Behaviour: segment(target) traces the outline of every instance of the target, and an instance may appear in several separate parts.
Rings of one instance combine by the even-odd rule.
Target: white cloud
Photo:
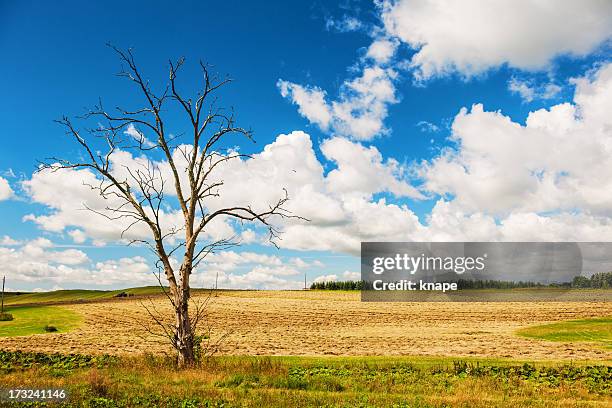
[[[410,61],[416,78],[421,80],[456,72],[467,78],[506,64],[524,70],[541,70],[547,68],[552,59],[560,55],[586,56],[612,35],[612,2],[599,0],[588,0],[564,3],[561,7],[558,1],[524,0],[510,2],[503,0],[490,0],[485,2],[478,0],[457,1],[451,0],[401,0],[397,1],[383,1],[380,6],[383,22],[388,35],[396,37],[417,51]]]
[[[612,173],[612,121],[608,112],[612,106],[612,64],[607,64],[591,77],[577,80],[574,104],[564,103],[529,113],[525,127],[499,112],[487,112],[481,104],[472,105],[472,110],[462,109],[452,124],[452,137],[458,144],[457,149],[449,149],[423,167],[427,189],[435,193],[452,195],[454,205],[467,211],[488,213],[500,216],[514,212],[533,212],[570,211],[577,208],[597,215],[609,215],[612,207],[612,183],[607,175]]]
[[[313,280],[314,283],[333,282],[337,281],[338,278],[337,275],[333,274],[328,274],[330,275],[323,275],[318,277]]]
[[[82,231],[78,229],[74,229],[69,231],[68,234],[73,240],[76,244],[81,244],[85,242],[87,238],[86,234]]]
[[[308,263],[302,259],[300,258],[292,258],[290,261],[291,264],[295,265],[295,267],[299,268],[303,268],[308,267]]]
[[[90,169],[63,169],[56,171],[44,170],[34,173],[31,178],[22,183],[23,188],[33,201],[47,206],[50,210],[47,214],[29,214],[24,217],[24,221],[34,221],[42,230],[59,233],[71,227],[75,228],[67,233],[78,243],[84,242],[87,237],[94,239],[96,244],[122,240],[126,242],[133,239],[147,239],[151,234],[145,223],[139,223],[126,230],[133,220],[125,218],[110,220],[104,216],[116,216],[108,208],[119,208],[123,202],[112,195],[106,200],[91,186],[100,187],[101,180]],[[112,156],[112,171],[119,180],[130,179],[126,169],[136,169],[146,167],[148,163],[144,157],[133,157],[129,152],[117,151]],[[179,209],[165,208],[160,211],[161,225],[164,231],[179,227],[183,221],[183,216]],[[207,230],[205,236],[216,239],[232,237],[235,231],[224,221],[215,219]],[[166,181],[171,179],[168,162],[153,162]],[[176,195],[171,186],[165,186],[164,193],[169,196]],[[182,155],[176,150],[174,153],[177,158]],[[125,231],[123,240],[120,235]]]
[[[387,164],[378,152],[340,138],[332,138],[322,143],[321,150],[327,159],[337,164],[338,168],[328,172],[322,188],[315,183],[325,201],[314,194],[316,205],[307,200],[299,204],[304,208],[330,208],[328,218],[320,217],[309,223],[290,223],[286,225],[282,245],[289,248],[309,250],[329,250],[358,254],[360,241],[376,240],[380,241],[409,240],[419,241],[558,240],[606,240],[612,238],[612,183],[607,175],[612,174],[612,120],[609,113],[612,102],[612,64],[607,64],[585,77],[574,80],[576,91],[573,103],[564,103],[529,113],[525,126],[515,122],[500,112],[487,112],[482,105],[476,104],[470,109],[462,109],[452,122],[452,137],[457,147],[445,149],[439,156],[416,167],[425,182],[424,191],[440,197],[425,221],[420,221],[408,206],[392,204],[383,199],[372,202],[373,193],[379,189],[410,197],[409,185],[395,189],[390,186],[401,181],[401,173],[393,172],[391,166],[382,171],[376,170],[377,166]],[[384,185],[387,174],[392,174],[393,182]],[[364,171],[355,163],[366,164]],[[378,180],[374,185],[367,182],[372,179]]]
[[[151,273],[147,262],[143,257],[124,258],[93,263],[85,253],[77,249],[58,250],[50,240],[43,238],[38,238],[19,245],[12,245],[0,244],[0,262],[3,266],[3,272],[12,286],[22,286],[34,283],[38,285],[46,284],[50,287],[59,284],[75,287],[86,285],[122,285],[155,284],[156,280]]]
[[[11,187],[6,179],[2,177],[0,177],[0,201],[7,200],[13,197],[14,193]]]
[[[324,265],[319,261],[306,261],[299,257],[283,258],[273,255],[269,255],[246,251],[239,252],[225,251],[208,255],[194,273],[196,285],[208,288],[214,287],[216,281],[218,288],[285,289],[298,289],[303,287],[303,275],[306,270],[312,271],[312,268],[320,268]]]
[[[108,284],[120,282],[123,283],[130,282],[141,283],[157,281],[152,278],[151,270],[148,264],[144,258],[137,256],[132,258],[126,257],[115,260],[109,260],[102,262],[97,262],[94,269],[91,273],[91,279],[98,284],[104,282]]]
[[[22,243],[19,241],[14,239],[7,235],[4,235],[4,236],[0,238],[0,246],[14,246],[19,245]]]
[[[439,126],[433,123],[426,121],[419,121],[416,125],[422,132],[435,133],[440,131],[441,130]]]
[[[360,272],[344,271],[342,275],[343,279],[348,280],[357,281],[361,279],[361,275]]]
[[[406,202],[406,198],[418,198],[420,194],[407,177],[409,170],[394,159],[385,159],[376,148],[336,137],[324,140],[320,151],[332,167],[326,171],[316,156],[310,136],[302,132],[281,135],[250,158],[227,163],[216,176],[225,181],[219,196],[208,203],[213,208],[233,204],[248,204],[263,208],[283,195],[282,188],[286,188],[291,198],[288,207],[293,213],[309,219],[276,221],[284,233],[279,245],[287,249],[333,251],[358,255],[361,241],[560,240],[603,240],[612,238],[612,178],[612,121],[609,114],[612,103],[612,64],[602,66],[587,77],[574,80],[576,92],[572,103],[563,103],[529,113],[525,125],[515,122],[501,112],[489,112],[480,104],[461,110],[452,122],[452,138],[455,144],[432,159],[414,167],[424,182],[421,192],[438,199],[425,220],[420,220]],[[46,230],[60,232],[67,228],[82,230],[92,239],[107,239],[108,231],[89,215],[82,218],[73,205],[75,201],[96,199],[85,194],[77,175],[89,177],[87,173],[73,173],[66,180],[49,178],[43,183],[39,173],[26,184],[33,199],[54,209],[51,214],[32,217]],[[299,278],[290,274],[303,269],[305,261],[288,261],[268,255],[229,252],[207,258],[207,268],[202,272],[217,271],[227,285],[237,285],[252,279],[253,285],[299,286]],[[217,275],[206,275],[209,282]],[[387,199],[376,196],[385,192]],[[65,194],[55,194],[59,187]],[[55,225],[54,217],[62,218]]]
[[[240,243],[245,244],[253,243],[257,241],[258,237],[256,232],[251,229],[244,229],[240,234]]]
[[[378,230],[388,229],[394,231],[404,228],[413,229],[416,218],[406,207],[387,206],[384,200],[368,204],[374,194],[387,192],[399,197],[416,197],[420,195],[407,179],[407,170],[395,160],[384,160],[377,149],[339,138],[332,138],[324,142],[321,149],[326,159],[337,166],[325,175],[322,164],[317,160],[310,137],[302,132],[294,132],[288,135],[281,135],[272,143],[264,147],[263,152],[256,154],[250,159],[229,164],[222,172],[227,188],[220,191],[219,203],[210,203],[215,206],[237,202],[251,202],[257,205],[272,201],[278,197],[280,188],[286,188],[291,199],[287,206],[293,213],[309,219],[310,223],[294,219],[279,224],[284,232],[278,244],[285,248],[304,249],[329,249],[354,253],[359,250],[359,242],[367,235],[373,224],[379,223]],[[388,219],[378,219],[375,213],[386,210],[401,219],[389,225]],[[245,197],[242,193],[246,189],[258,193]],[[384,233],[384,237],[397,236],[393,233]],[[367,219],[371,212],[373,219]]]
[[[238,275],[232,274],[224,276],[220,276],[219,284],[218,288],[234,288],[257,289],[300,289],[303,284],[301,281],[288,280],[269,273],[271,271],[263,270],[253,270],[243,275]]]
[[[245,251],[240,252],[230,251],[222,251],[224,252],[212,253],[204,258],[206,265],[214,269],[233,270],[239,265],[248,264],[254,264],[277,267],[284,265],[280,257]]]
[[[138,129],[137,129],[131,122],[123,133],[133,138],[135,142],[135,145],[141,144],[143,148],[150,148],[157,145],[151,141],[146,137],[144,133]]]
[[[38,238],[36,239],[25,243],[21,249],[21,253],[28,259],[35,259],[40,262],[45,262],[68,265],[78,265],[83,264],[89,261],[88,256],[83,252],[79,250],[73,249],[58,251],[49,251],[54,246],[52,242],[45,238]]]
[[[328,131],[332,116],[331,110],[326,101],[326,93],[318,87],[305,87],[279,79],[277,85],[282,96],[286,98],[291,98],[293,103],[298,105],[298,110],[300,114],[311,122],[317,125],[324,131]]]
[[[508,90],[513,93],[517,94],[526,102],[530,102],[534,100],[536,92],[532,85],[525,81],[523,81],[513,77],[508,83]]]
[[[340,86],[337,97],[331,96],[324,90],[319,87],[299,84],[281,79],[277,80],[277,86],[282,96],[298,106],[298,112],[310,122],[316,125],[324,132],[333,136],[344,137],[359,141],[368,141],[382,135],[388,134],[390,130],[385,126],[384,122],[388,114],[388,106],[398,102],[395,85],[398,78],[398,73],[395,68],[402,68],[402,64],[393,64],[400,41],[394,36],[385,35],[383,28],[369,26],[368,33],[373,39],[356,64],[350,68],[351,72],[356,73],[354,77],[344,80]],[[342,32],[353,31],[365,27],[359,20],[345,16],[340,20],[327,19],[327,29],[335,28]]]
[[[335,30],[341,32],[350,32],[357,31],[364,28],[364,24],[358,19],[352,16],[344,15],[339,19],[327,18],[326,21],[326,30]]]
[[[502,0],[493,0],[485,3],[475,0],[461,2],[450,0],[385,0],[377,2],[383,27],[370,27],[369,32],[373,39],[363,56],[353,69],[358,75],[343,82],[336,98],[317,86],[304,85],[279,79],[277,83],[281,95],[297,105],[299,114],[328,134],[365,142],[390,132],[384,122],[388,114],[388,106],[398,102],[395,83],[398,78],[398,70],[410,69],[418,82],[454,73],[468,78],[505,65],[523,70],[534,71],[549,69],[551,60],[560,55],[586,56],[612,36],[612,3],[599,0],[587,0],[560,7],[555,1],[521,0],[519,5]],[[537,98],[548,99],[555,97],[562,89],[554,82],[537,86],[514,77],[508,84],[510,91],[519,94],[527,103]],[[327,20],[327,28],[338,27],[342,31],[351,31],[362,27],[359,21],[345,16],[341,23],[334,20]],[[402,42],[417,51],[408,61],[396,61],[397,49]]]
[[[337,168],[329,172],[326,178],[329,191],[335,194],[364,196],[369,197],[376,192],[389,192],[399,197],[423,198],[422,194],[407,181],[405,181],[406,169],[393,159],[389,159],[385,162],[379,151],[373,146],[368,147],[340,138],[331,138],[322,143],[321,150],[328,160],[336,164]]]
[[[383,199],[373,202],[361,197],[359,198],[345,198],[342,203],[344,213],[343,218],[334,223],[294,223],[285,226],[281,243],[282,247],[304,250],[328,250],[359,255],[361,241],[399,241],[409,239],[416,236],[424,229],[415,214],[405,205],[400,206],[388,203]]]
[[[553,83],[549,83],[544,86],[543,92],[540,93],[541,98],[546,99],[550,99],[556,97],[562,89],[563,88],[558,85]]]
[[[343,82],[337,100],[329,101],[326,93],[319,88],[300,85],[279,79],[277,84],[282,96],[289,99],[298,106],[299,113],[322,130],[337,136],[341,136],[357,140],[370,140],[379,135],[387,133],[388,129],[383,125],[388,113],[388,105],[396,103],[395,87],[393,82],[397,77],[397,73],[392,69],[376,65],[364,67],[359,77]],[[381,45],[375,52],[372,58],[384,58],[386,54]]]
[[[557,96],[562,89],[560,86],[554,83],[547,83],[539,85],[534,84],[530,81],[523,80],[513,77],[508,82],[508,90],[513,93],[518,94],[524,102],[531,102],[536,99],[551,99]]]
[[[376,63],[383,64],[388,63],[394,55],[396,51],[398,45],[397,41],[384,38],[381,38],[374,41],[368,48],[366,53],[366,57],[373,59]]]
[[[231,289],[235,288],[244,289],[300,289],[303,285],[303,281],[292,279],[294,277],[301,274],[299,271],[291,267],[279,266],[272,267],[268,266],[254,266],[245,273],[239,273],[235,271],[230,271],[222,269],[215,269],[214,266],[203,268],[199,268],[194,274],[194,285],[206,288],[214,288],[216,283],[218,289]]]

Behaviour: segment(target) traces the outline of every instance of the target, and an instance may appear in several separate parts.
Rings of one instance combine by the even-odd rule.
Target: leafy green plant
[[[14,351],[4,351],[0,350],[0,369],[7,371],[11,371],[19,369],[27,369],[35,367],[44,367],[56,369],[71,370],[88,367],[94,367],[101,368],[112,365],[117,363],[118,359],[117,357],[106,355],[94,356],[90,356],[79,354],[63,354],[55,353],[51,354]]]

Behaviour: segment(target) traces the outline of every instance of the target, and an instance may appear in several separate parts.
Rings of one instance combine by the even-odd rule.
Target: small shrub
[[[12,321],[14,318],[12,314],[11,313],[3,312],[4,313],[0,313],[0,321]]]
[[[106,377],[100,374],[100,373],[95,367],[87,374],[86,380],[93,395],[100,397],[108,397],[111,385]]]
[[[56,327],[52,325],[45,325],[44,328],[45,332],[56,332],[58,331],[57,327]]]

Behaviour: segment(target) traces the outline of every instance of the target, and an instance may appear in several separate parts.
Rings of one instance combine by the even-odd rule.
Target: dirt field
[[[504,357],[535,359],[612,360],[612,350],[594,346],[588,343],[562,343],[528,339],[514,335],[515,330],[527,326],[564,320],[612,315],[612,304],[581,302],[503,303],[363,303],[359,301],[359,293],[335,292],[246,292],[223,292],[211,300],[209,309],[213,322],[213,338],[222,334],[231,333],[221,350],[224,354],[247,355],[414,355]],[[117,301],[63,306],[83,315],[84,321],[80,328],[66,334],[50,334],[0,338],[0,349],[52,352],[108,353],[115,354],[140,353],[158,353],[168,349],[145,331],[137,322],[148,318],[140,300],[119,298]],[[158,311],[169,311],[166,298],[157,298],[153,301]]]

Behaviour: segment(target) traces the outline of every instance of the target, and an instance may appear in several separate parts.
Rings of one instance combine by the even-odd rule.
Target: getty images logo
[[[464,272],[481,271],[485,269],[485,262],[487,253],[480,257],[468,257],[464,256],[454,257],[434,257],[423,254],[417,257],[406,254],[397,254],[392,257],[373,257],[372,268],[373,273],[379,275],[386,271],[397,270],[402,270],[414,274],[418,271],[452,271],[458,274],[463,274]]]

